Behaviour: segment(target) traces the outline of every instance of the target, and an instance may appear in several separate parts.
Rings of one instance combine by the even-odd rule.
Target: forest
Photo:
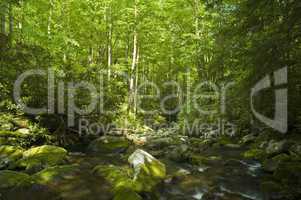
[[[0,0],[0,200],[217,200],[301,200],[301,1],[297,0]]]

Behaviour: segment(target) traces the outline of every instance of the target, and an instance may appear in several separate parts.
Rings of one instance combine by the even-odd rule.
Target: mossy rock
[[[142,160],[140,159],[145,157],[140,157],[140,152],[141,150],[131,155],[133,156],[128,159],[134,162],[130,162],[134,168],[131,168],[127,166],[119,167],[112,165],[102,165],[96,166],[93,170],[94,173],[104,177],[109,182],[110,182],[113,188],[113,192],[116,194],[120,191],[129,190],[137,193],[146,192],[153,192],[158,184],[166,177],[165,165],[160,162],[156,160]],[[137,157],[139,160],[136,160]]]
[[[29,120],[28,120],[24,118],[14,118],[10,121],[15,127],[22,128],[29,128],[30,124]]]
[[[286,162],[280,163],[273,176],[282,187],[282,192],[286,197],[287,195],[287,199],[300,199],[301,195],[301,163],[299,162],[295,162],[291,161],[293,162]]]
[[[271,140],[266,148],[266,153],[270,156],[274,156],[281,153],[285,153],[289,151],[289,149],[291,146],[291,142],[286,141],[288,140],[274,141],[272,139],[272,142]]]
[[[283,162],[281,163],[280,163],[277,169],[274,174],[274,177],[284,183],[299,183],[297,184],[301,185],[301,163],[299,162]]]
[[[291,160],[290,156],[286,154],[280,154],[276,156],[271,159],[266,159],[263,163],[263,169],[268,172],[273,172],[277,169],[279,164],[283,162],[286,162]]]
[[[114,199],[112,200],[142,200],[142,197],[136,192],[132,190],[128,189],[121,189],[117,191],[116,190],[114,197]]]
[[[0,137],[9,138],[9,137],[14,138],[27,138],[28,136],[29,135],[25,135],[20,132],[16,131],[0,131]]]
[[[34,180],[27,174],[13,171],[7,170],[3,170],[5,171],[0,171],[0,188],[2,189],[6,189],[11,188],[28,186],[34,183]]]
[[[0,131],[12,131],[14,127],[15,126],[11,123],[7,122],[5,123],[1,123],[0,126]]]
[[[128,148],[130,146],[130,142],[125,138],[124,137],[120,137],[104,136],[105,137],[101,137],[91,142],[88,148],[88,150],[92,152],[103,153],[116,153],[125,152]]]
[[[262,160],[266,158],[267,156],[264,150],[260,149],[251,149],[243,153],[243,157],[249,159],[253,159]]]
[[[0,146],[0,169],[5,169],[5,168],[9,169],[13,169],[16,165],[16,161],[22,158],[23,154],[23,149],[18,147],[13,146],[3,145],[4,146]]]
[[[56,166],[47,168],[33,175],[33,177],[36,181],[37,183],[41,184],[45,184],[54,183],[58,181],[62,180],[74,174],[79,171],[78,165],[64,165],[62,166]]]
[[[35,147],[28,150],[23,153],[23,158],[18,162],[18,166],[32,172],[32,170],[37,170],[65,163],[65,159],[67,158],[67,152],[68,151],[63,148],[55,146],[45,145],[43,146]]]
[[[127,166],[119,167],[112,165],[98,165],[93,169],[93,173],[102,176],[109,182],[110,182],[113,187],[113,191],[116,192],[120,190],[126,189],[134,191],[140,191],[139,187],[135,182],[133,179],[134,174],[133,170],[129,167]]]
[[[15,131],[0,131],[0,145],[4,145],[19,146],[23,146],[23,144],[27,143],[28,138],[29,140],[29,135],[25,135],[19,132]]]

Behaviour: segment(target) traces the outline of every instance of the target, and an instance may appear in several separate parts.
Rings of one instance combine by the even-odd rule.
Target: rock
[[[113,186],[113,190],[115,195],[115,199],[120,199],[120,194],[124,194],[124,191],[128,191],[134,199],[139,197],[137,193],[145,192],[149,192],[153,191],[158,184],[163,181],[166,176],[166,172],[165,165],[148,153],[142,150],[138,149],[130,156],[128,160],[132,167],[132,168],[125,166],[121,167],[117,167],[113,165],[100,165],[96,166],[93,170],[94,173],[103,176]]]
[[[292,146],[291,147],[289,150],[291,153],[294,153],[298,155],[299,156],[301,156],[301,145],[300,144],[296,144]]]
[[[198,172],[202,173],[209,169],[209,167],[205,166],[201,167],[198,167]]]
[[[143,180],[143,178],[148,178],[153,179],[155,183],[157,178],[157,180],[162,180],[165,178],[166,174],[166,170],[165,165],[148,153],[140,149],[138,149],[128,158],[128,162],[133,166],[135,175],[134,179],[139,179]]]
[[[149,139],[147,142],[146,148],[155,149],[159,149],[157,148],[161,149],[166,147],[172,145],[172,139],[168,137],[164,138],[159,138]]]
[[[122,167],[118,167],[113,165],[98,165],[93,169],[93,173],[105,177],[106,180],[112,184],[113,188],[114,191],[118,191],[117,190],[126,188],[129,189],[136,191],[137,191],[137,188],[134,181],[132,180],[133,174],[133,170],[130,168],[126,166]]]
[[[168,155],[167,155],[169,159],[170,159],[176,162],[185,162],[189,160],[189,146],[185,144],[181,144],[183,145],[175,146],[174,145],[173,151],[172,149]]]
[[[12,146],[11,146],[4,145],[0,146],[0,169],[13,169],[16,165],[16,161],[21,158],[22,158],[23,153],[23,149],[18,147]]]
[[[113,200],[143,200],[141,196],[136,192],[132,190],[128,189],[123,189],[119,190],[115,193],[114,198]]]
[[[23,135],[29,135],[30,134],[30,130],[26,128],[23,128],[19,129],[16,131]]]
[[[89,146],[88,145],[88,150],[92,152],[103,153],[118,153],[125,152],[128,148],[130,144],[130,143],[127,139],[123,137],[119,137],[103,136],[91,142]]]
[[[226,144],[225,147],[232,148],[240,148],[242,147],[238,144]]]
[[[114,200],[122,200],[127,198],[135,200],[135,199],[140,200],[139,195],[138,193],[144,190],[143,186],[140,183],[133,179],[134,175],[134,173],[133,169],[126,166],[122,167],[118,167],[113,165],[98,165],[93,169],[93,173],[101,176],[105,178],[112,186],[112,191],[115,195],[114,196]]]
[[[252,134],[250,134],[245,136],[241,139],[240,143],[243,144],[249,144],[255,141],[256,137]]]
[[[6,170],[2,171],[0,171],[0,188],[2,189],[6,189],[11,188],[28,186],[34,183],[33,179],[28,175],[24,173],[17,172]]]
[[[0,137],[13,138],[22,138],[26,137],[26,136],[19,132],[9,131],[0,131]]]
[[[281,185],[275,182],[271,181],[265,181],[261,183],[261,188],[267,200],[268,199],[279,200],[286,199],[281,193],[281,189],[282,189]]]
[[[13,118],[11,121],[15,127],[16,126],[18,128],[28,128],[29,126],[29,121],[27,119],[21,118]]]
[[[283,141],[276,142],[272,140],[273,141],[270,141],[266,149],[266,153],[271,156],[276,155],[282,153],[288,152],[290,146],[288,142],[285,140],[281,140]]]
[[[263,169],[268,172],[272,172],[276,171],[276,170],[281,162],[285,162],[290,160],[290,157],[286,154],[281,154],[279,155],[278,155],[272,158],[273,159],[268,159],[264,161],[263,165]]]
[[[176,177],[180,177],[190,175],[191,173],[191,172],[185,169],[179,169],[175,174]]]
[[[35,147],[28,150],[23,153],[23,158],[18,162],[18,166],[22,168],[24,168],[29,171],[34,171],[53,166],[61,164],[63,164],[66,158],[67,158],[67,154],[68,152],[63,148],[55,146],[45,145],[43,146]]]
[[[281,185],[282,189],[282,193],[285,194],[286,198],[282,198],[285,199],[300,199],[301,193],[301,166],[300,162],[292,161],[290,162],[281,162],[278,166],[276,170],[273,175],[274,179]]]
[[[247,158],[248,159],[254,159],[263,160],[266,156],[266,154],[264,150],[258,149],[251,149],[243,153],[243,157]]]
[[[3,131],[9,131],[13,130],[14,126],[13,124],[8,122],[8,123],[1,124],[0,126],[0,130]]]
[[[48,183],[54,184],[61,180],[63,180],[74,174],[79,171],[79,169],[77,165],[65,165],[63,166],[56,166],[47,168],[41,171],[34,175],[33,176],[37,183],[42,184],[50,184]]]

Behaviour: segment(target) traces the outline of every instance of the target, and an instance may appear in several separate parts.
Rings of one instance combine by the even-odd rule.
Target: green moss
[[[2,171],[0,171],[0,188],[5,189],[7,188],[18,187],[28,186],[34,183],[34,180],[28,175],[24,173],[17,172],[6,170]]]
[[[114,197],[114,199],[112,200],[142,200],[142,197],[136,192],[132,190],[128,189],[121,189],[117,191],[116,190]]]
[[[243,153],[243,157],[248,158],[261,160],[265,158],[266,158],[266,154],[264,150],[258,149],[251,149]]]
[[[52,183],[65,177],[70,175],[73,174],[78,171],[78,166],[76,165],[63,165],[65,166],[60,166],[50,167],[45,169],[38,173],[34,175],[33,176],[37,183],[44,184]]]
[[[154,164],[152,165],[140,165],[140,169],[138,174],[134,174],[133,169],[128,167],[129,166],[118,167],[111,165],[107,166],[99,165],[94,168],[93,172],[101,176],[105,177],[106,180],[110,182],[113,187],[114,194],[120,191],[129,190],[137,193],[144,192],[149,192],[153,191],[154,187],[166,176],[166,172],[161,170],[161,166],[156,165],[158,164]]]
[[[89,146],[88,149],[93,152],[107,153],[118,152],[125,150],[129,147],[130,143],[127,139],[120,137],[101,137],[92,142]]]
[[[25,168],[29,170],[38,166],[43,168],[45,167],[49,167],[64,163],[65,158],[66,159],[67,155],[67,151],[64,149],[60,147],[53,146],[47,145],[46,145],[38,147],[32,148],[28,150],[23,153],[23,157],[18,163],[19,167],[21,167]]]
[[[93,170],[94,173],[104,177],[108,181],[112,184],[114,192],[118,191],[122,189],[127,189],[135,191],[139,191],[140,187],[133,180],[133,170],[130,168],[126,166],[122,167],[117,167],[113,165],[103,166],[105,165],[98,165],[100,166],[96,166]]]
[[[21,158],[22,158],[23,153],[23,149],[17,147],[4,145],[0,147],[0,168],[12,169],[15,168],[16,164],[16,161]]]
[[[2,145],[4,146],[0,146],[0,157],[9,157],[14,159],[18,159],[22,157],[23,153],[23,149],[18,147],[6,145]]]
[[[17,131],[13,132],[15,131],[7,131],[3,130],[5,131],[0,131],[0,137],[4,137],[8,138],[6,137],[19,138],[24,138],[28,137],[24,135]]]

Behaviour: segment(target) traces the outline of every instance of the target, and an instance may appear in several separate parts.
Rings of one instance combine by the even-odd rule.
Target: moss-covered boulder
[[[93,169],[93,173],[101,176],[105,178],[112,186],[112,191],[115,195],[114,196],[114,200],[121,200],[127,199],[131,200],[131,199],[135,200],[135,199],[139,200],[141,198],[139,194],[139,192],[143,191],[141,184],[133,179],[134,175],[134,173],[133,169],[127,166],[119,167],[112,165],[98,165]]]
[[[34,180],[28,175],[24,173],[17,172],[13,171],[5,170],[4,171],[0,171],[0,187],[1,189],[5,189],[19,187],[28,186],[34,183]]]
[[[16,161],[22,158],[23,153],[23,149],[18,147],[5,145],[1,145],[3,146],[0,146],[0,169],[11,169],[15,167],[16,165]]]
[[[256,140],[256,136],[252,134],[247,134],[249,135],[244,136],[240,141],[241,144],[245,144],[246,145],[252,143]]]
[[[95,167],[93,171],[94,173],[104,177],[107,181],[111,183],[115,196],[114,200],[125,199],[140,199],[142,198],[138,195],[145,192],[148,193],[155,191],[156,186],[166,177],[166,172],[165,165],[146,152],[142,150],[136,150],[129,158],[129,162],[133,167],[126,166],[118,167],[111,165],[100,165]]]
[[[24,168],[30,172],[33,172],[38,171],[44,168],[53,166],[65,163],[65,159],[67,158],[67,152],[68,151],[63,148],[55,146],[45,145],[43,146],[35,147],[28,150],[23,153],[23,158],[18,162],[18,166],[22,168]]]
[[[280,163],[290,161],[290,159],[289,155],[285,154],[280,154],[270,159],[266,159],[263,163],[263,169],[268,172],[274,172],[278,167]]]
[[[279,164],[276,170],[273,175],[273,176],[278,183],[282,186],[282,193],[289,198],[286,199],[300,199],[301,195],[301,162],[292,161],[290,162],[283,162]]]
[[[253,149],[250,149],[247,151],[243,153],[243,157],[249,159],[253,159],[262,160],[266,158],[267,156],[267,155],[264,150],[256,148],[251,148]]]
[[[136,192],[132,190],[128,189],[124,188],[126,189],[121,189],[117,191],[116,192],[114,196],[114,199],[112,200],[142,200],[142,197]]]
[[[270,141],[267,147],[266,146],[266,151],[267,155],[272,156],[282,153],[284,153],[288,152],[291,145],[288,141],[284,140],[280,141],[272,141],[274,140]]]
[[[38,183],[41,184],[47,184],[51,183],[53,184],[57,182],[65,179],[75,174],[80,171],[79,170],[78,165],[65,165],[61,166],[56,166],[47,168],[33,175],[34,180]]]
[[[104,136],[95,140],[90,143],[88,149],[90,152],[105,153],[116,153],[125,152],[128,148],[130,144],[130,143],[126,138],[122,137]]]
[[[141,186],[141,190],[149,192],[166,177],[166,169],[165,165],[148,153],[140,149],[138,149],[129,157],[128,162],[130,163],[134,170],[134,181],[140,184]]]

